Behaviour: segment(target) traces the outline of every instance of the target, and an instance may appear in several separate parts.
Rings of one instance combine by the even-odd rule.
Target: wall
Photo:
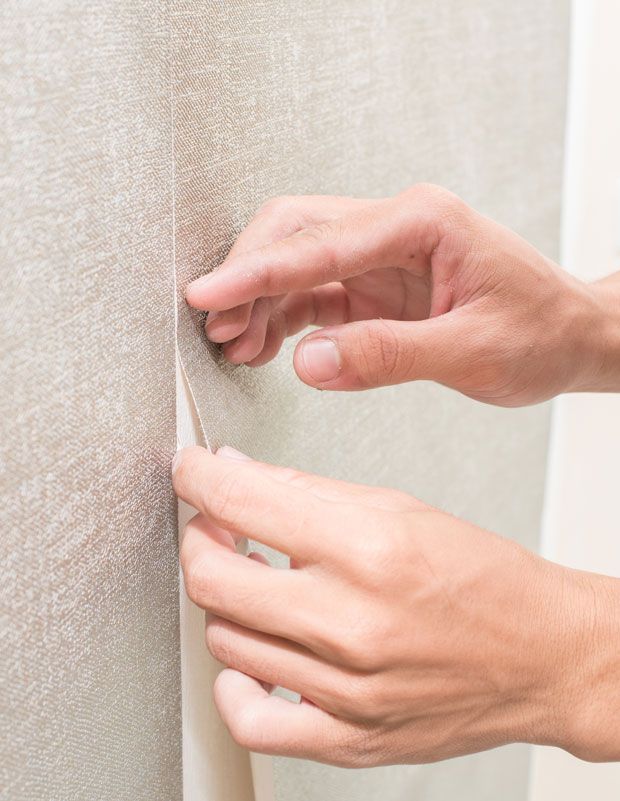
[[[169,69],[161,54],[168,37],[167,19],[158,4],[129,2],[81,3],[58,0],[42,3],[6,1],[0,9],[2,172],[0,179],[2,255],[0,446],[2,606],[0,798],[7,801],[128,801],[181,798],[180,686],[176,546],[176,507],[169,482],[169,460],[175,444],[174,306],[170,145]]]
[[[377,0],[308,3],[114,0],[104,3],[55,0],[45,4],[6,0],[1,18],[4,175],[2,179],[3,254],[2,369],[6,380],[0,408],[4,580],[0,588],[6,636],[3,652],[3,798],[20,801],[46,798],[175,801],[181,797],[180,687],[183,682],[186,775],[202,771],[196,792],[240,801],[248,791],[247,757],[236,749],[212,714],[203,715],[214,665],[198,655],[199,616],[182,607],[183,651],[180,655],[175,511],[167,467],[175,444],[175,336],[203,426],[214,444],[226,441],[261,458],[358,481],[394,486],[530,545],[536,544],[546,457],[548,408],[505,410],[481,406],[438,387],[418,384],[351,396],[316,393],[293,378],[289,347],[273,365],[255,371],[223,365],[202,334],[200,321],[179,301],[175,320],[174,288],[216,265],[259,203],[277,193],[325,192],[380,196],[422,179],[443,183],[555,256],[558,223],[566,61],[567,4],[559,0],[444,2]],[[515,747],[427,768],[410,767],[351,772],[277,759],[273,767],[274,792],[281,801],[327,798],[435,799],[458,790],[462,799],[523,799],[529,749]]]
[[[174,87],[176,261],[179,286],[217,265],[258,205],[276,194],[335,193],[369,196],[395,193],[414,181],[429,180],[447,185],[483,211],[512,226],[553,257],[557,257],[564,115],[568,9],[566,2],[477,2],[473,4],[410,2],[227,3],[206,15],[203,3],[186,0],[175,7]],[[259,458],[356,481],[399,487],[439,506],[536,547],[544,481],[549,407],[514,410],[488,408],[436,386],[418,384],[352,395],[319,393],[299,384],[292,372],[290,346],[273,364],[255,371],[223,365],[203,337],[201,316],[192,314],[179,298],[179,349],[203,425],[213,446],[226,442]],[[526,793],[529,748],[516,746],[435,766],[348,771],[277,758],[273,767],[275,795],[279,801],[318,801],[324,799],[442,799],[457,791],[462,799],[522,801]]]

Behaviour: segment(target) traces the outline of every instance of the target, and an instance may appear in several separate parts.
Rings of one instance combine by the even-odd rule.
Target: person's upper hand
[[[189,285],[185,295],[190,306],[209,311],[206,327],[208,338],[223,345],[224,356],[232,362],[260,366],[276,356],[284,339],[313,324],[321,328],[307,335],[297,346],[293,365],[305,383],[322,389],[354,390],[420,379],[435,380],[479,400],[509,407],[541,401],[566,390],[619,388],[617,348],[614,379],[610,380],[609,324],[604,293],[571,277],[516,234],[474,211],[452,193],[431,185],[418,185],[391,199],[373,200],[315,196],[278,198],[265,204],[241,235],[221,267]]]
[[[554,744],[593,760],[620,759],[620,682],[619,580],[563,568],[546,561],[511,542],[430,507],[401,492],[336,481],[252,461],[226,447],[216,455],[195,446],[176,454],[173,482],[177,494],[200,511],[184,531],[180,553],[186,589],[193,602],[212,613],[207,625],[207,644],[213,655],[228,668],[219,675],[214,688],[216,704],[235,739],[250,750],[312,759],[347,766],[429,762],[517,741]],[[291,556],[293,570],[273,569],[261,556],[236,554],[235,543],[242,537],[253,538]],[[301,705],[272,695],[267,685],[279,685],[302,695]]]

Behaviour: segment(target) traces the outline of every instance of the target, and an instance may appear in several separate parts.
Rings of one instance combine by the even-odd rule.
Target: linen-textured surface
[[[445,2],[362,0],[269,2],[151,1],[5,0],[0,13],[2,60],[2,378],[0,463],[2,498],[2,745],[0,798],[10,801],[142,801],[178,801],[181,797],[178,623],[174,509],[167,466],[174,446],[174,264],[179,288],[219,262],[257,206],[271,194],[317,192],[375,196],[391,194],[421,179],[443,183],[555,255],[563,120],[567,3],[560,0]],[[544,473],[548,419],[546,407],[509,411],[480,406],[441,388],[421,384],[350,395],[322,394],[300,384],[292,374],[290,346],[273,365],[254,371],[222,365],[202,334],[200,320],[179,303],[179,347],[205,429],[214,443],[228,442],[260,458],[357,481],[394,486],[533,546],[536,540]],[[517,747],[425,768],[401,767],[349,772],[292,760],[275,760],[277,801],[444,799],[455,794],[464,801],[524,798],[528,749]],[[225,798],[226,776],[216,781]]]
[[[0,23],[2,70],[2,256],[0,448],[2,603],[0,798],[10,801],[181,801],[181,753],[176,509],[169,482],[169,461],[175,445],[174,311],[168,47],[169,27],[164,5],[147,2],[3,2]]]
[[[373,196],[392,194],[416,181],[429,180],[446,185],[481,210],[518,230],[552,257],[556,255],[563,136],[568,4],[559,0],[529,0],[515,5],[498,0],[431,3],[414,0],[220,3],[179,0],[173,11],[174,62],[175,242],[178,285],[181,291],[189,280],[217,265],[257,206],[272,194],[327,193]],[[204,426],[212,444],[229,443],[257,457],[347,479],[399,487],[452,512],[533,546],[537,540],[547,444],[548,408],[542,407],[513,411],[482,406],[439,387],[419,384],[358,394],[323,394],[299,384],[292,371],[290,346],[273,364],[255,371],[222,364],[203,337],[201,316],[191,314],[179,298],[179,347]],[[350,772],[292,760],[275,760],[277,801],[321,801],[325,799],[476,799],[524,799],[529,750],[519,746],[428,768],[401,767]]]

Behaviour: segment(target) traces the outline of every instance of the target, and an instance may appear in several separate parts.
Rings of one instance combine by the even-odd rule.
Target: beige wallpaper
[[[395,192],[417,180],[444,183],[481,209],[514,227],[553,256],[556,249],[563,132],[567,2],[553,0],[442,2],[363,0],[271,2],[161,1],[6,0],[0,12],[2,63],[2,257],[0,457],[3,646],[1,798],[13,801],[174,800],[181,799],[178,623],[174,503],[169,490],[168,462],[174,447],[174,266],[179,287],[217,264],[260,201],[279,193],[328,192],[375,196]],[[437,387],[420,384],[353,395],[318,393],[294,380],[289,347],[274,364],[256,371],[224,366],[203,339],[201,322],[178,303],[179,346],[205,429],[213,443],[229,442],[259,457],[353,480],[391,485],[532,545],[537,537],[546,453],[548,409],[502,410],[477,405]],[[350,772],[276,759],[277,801],[447,799],[523,799],[528,751],[518,747],[431,767]]]
[[[174,32],[175,245],[178,286],[217,265],[257,206],[272,194],[337,193],[370,196],[394,193],[415,181],[428,180],[447,185],[480,209],[518,230],[552,256],[557,255],[564,115],[568,4],[557,0],[447,2],[342,0],[338,2],[233,2],[209,5],[193,0],[175,3]],[[191,314],[179,298],[179,345],[205,429],[213,445],[227,442],[261,458],[343,478],[400,487],[453,512],[534,546],[537,540],[543,488],[548,428],[548,407],[507,410],[481,406],[438,387],[420,384],[352,395],[321,393],[299,384],[292,371],[290,347],[270,366],[256,370],[222,364],[201,333],[202,317]],[[519,746],[423,769],[413,767],[349,772],[288,759],[274,762],[277,801],[441,799],[497,799],[523,801],[527,779],[528,749]]]
[[[0,434],[1,604],[2,609],[0,798],[4,801],[177,801],[181,796],[176,508],[169,484],[169,460],[175,445],[174,394],[174,338],[170,99],[167,53],[169,24],[159,5],[148,2],[6,2],[0,20],[2,139],[1,204],[2,258]]]

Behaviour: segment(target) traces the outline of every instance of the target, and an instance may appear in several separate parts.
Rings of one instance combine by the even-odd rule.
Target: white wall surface
[[[563,234],[563,265],[577,275],[591,281],[620,268],[620,108],[618,95],[620,84],[620,3],[615,0],[573,0],[571,80],[570,84]],[[620,576],[620,400],[620,396],[587,394],[561,397],[554,404],[550,461],[543,536],[543,554],[556,561],[582,569]],[[536,748],[533,761],[529,801],[581,801],[586,798],[602,801],[617,801],[620,797],[620,764],[596,765],[585,763],[557,749]]]

